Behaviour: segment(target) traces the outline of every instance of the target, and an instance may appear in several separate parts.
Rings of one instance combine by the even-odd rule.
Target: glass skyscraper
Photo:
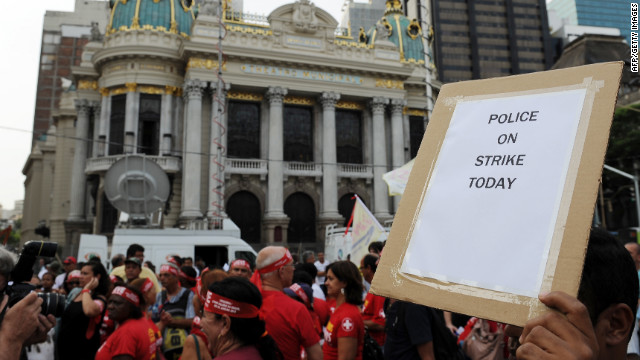
[[[558,16],[563,19],[566,24],[617,28],[626,39],[627,43],[630,43],[630,5],[631,1],[627,0],[553,0],[547,6],[549,10],[555,10]]]

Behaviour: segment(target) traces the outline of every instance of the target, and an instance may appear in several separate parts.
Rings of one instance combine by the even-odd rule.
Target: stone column
[[[374,202],[374,215],[380,220],[390,218],[388,206],[388,193],[387,186],[381,176],[387,171],[387,165],[385,123],[385,105],[389,103],[389,99],[380,97],[374,97],[369,105],[371,105],[373,129],[373,148]]]
[[[136,153],[136,137],[138,124],[139,102],[139,94],[137,91],[137,83],[126,83],[125,85],[127,88],[125,122],[125,137],[123,151],[126,154]]]
[[[404,147],[403,122],[403,110],[407,103],[407,101],[403,99],[391,99],[391,122],[392,144],[392,166],[394,170],[404,165],[405,160]],[[394,205],[394,212],[397,211],[401,197],[398,196],[393,197]]]
[[[99,157],[105,156],[107,152],[107,141],[109,129],[111,107],[111,103],[110,99],[109,90],[105,88],[100,90],[102,97],[102,103],[101,107],[99,124],[98,137],[98,146],[96,155]]]
[[[268,172],[268,193],[266,217],[281,217],[285,216],[283,209],[283,110],[283,103],[284,97],[287,93],[287,89],[279,87],[270,87],[267,93],[270,106],[269,115],[269,131]]]
[[[212,226],[221,225],[220,220],[226,217],[224,202],[224,156],[225,149],[222,137],[224,122],[222,111],[225,106],[227,88],[217,89],[218,84],[211,82],[212,94],[211,98],[212,104],[212,116],[209,157],[209,165],[208,204],[207,217]]]
[[[160,152],[160,156],[170,156],[171,154],[172,135],[173,121],[174,95],[177,87],[166,86],[165,92],[162,96],[160,123],[160,135],[161,133]]]
[[[201,150],[202,112],[202,101],[203,89],[207,84],[199,80],[187,80],[184,86],[184,91],[187,104],[187,111],[184,128],[185,136],[182,177],[183,177],[181,218],[191,219],[201,217],[202,213],[199,204],[200,204]]]
[[[322,147],[323,175],[323,199],[320,217],[335,220],[342,219],[338,212],[337,171],[336,140],[336,129],[335,106],[341,95],[333,92],[324,92],[320,99],[323,111],[322,136],[323,140]]]
[[[94,158],[98,156],[99,144],[99,130],[101,122],[101,102],[96,101],[93,110],[93,122],[94,122],[92,138],[92,144],[91,157]]]
[[[274,243],[277,231],[281,236],[281,240],[286,244],[286,234],[289,220],[283,210],[283,164],[283,103],[284,97],[287,93],[287,89],[279,87],[270,87],[266,94],[270,105],[269,112],[268,130],[269,134],[268,145],[268,173],[267,196],[267,206],[266,213],[263,220],[267,243]]]
[[[91,109],[90,104],[86,99],[77,99],[75,103],[77,114],[74,154],[72,172],[71,185],[69,221],[73,221],[80,222],[85,220],[85,211],[86,177],[84,172],[85,168],[87,152],[87,140],[89,136],[88,132],[89,126],[89,117]]]

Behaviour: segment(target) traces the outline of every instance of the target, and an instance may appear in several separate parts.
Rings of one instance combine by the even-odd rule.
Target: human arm
[[[38,313],[38,318],[39,324],[32,336],[25,341],[24,346],[29,345],[41,343],[47,340],[47,336],[49,332],[56,324],[56,319],[51,313],[46,316]]]
[[[322,360],[323,358],[323,353],[321,348],[320,343],[317,343],[313,345],[305,348],[307,355],[307,359],[310,360]]]
[[[358,347],[357,338],[351,337],[339,337],[338,340],[338,360],[353,360],[356,358]]]
[[[448,311],[444,311],[443,313],[446,326],[451,332],[452,334],[456,335],[457,329],[455,326],[452,322],[452,313]]]
[[[548,294],[539,296],[540,302],[557,311],[550,311],[527,322],[520,338],[520,345],[516,352],[517,359],[597,359],[600,350],[594,329],[590,319],[588,311],[585,305],[575,298],[563,292],[557,291]]]
[[[97,316],[99,316],[104,308],[104,303],[99,300],[95,300],[91,297],[91,293],[98,285],[98,279],[94,276],[85,286],[83,290],[80,295],[82,300],[82,305],[83,311],[86,316],[90,318]]]
[[[429,342],[417,345],[416,346],[417,351],[421,359],[422,360],[435,360],[435,356],[433,350],[433,341],[429,341]]]
[[[371,331],[384,331],[385,328],[384,325],[381,325],[377,323],[373,320],[363,320],[366,329],[367,329]]]

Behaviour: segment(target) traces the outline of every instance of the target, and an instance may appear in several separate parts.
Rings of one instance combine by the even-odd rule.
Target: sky
[[[21,173],[31,150],[31,133],[33,126],[34,111],[43,18],[46,10],[65,11],[73,11],[76,0],[29,0],[27,6],[14,7],[0,13],[0,51],[5,55],[0,55],[0,74],[2,79],[0,89],[0,203],[3,209],[13,209],[15,201],[24,199],[24,186],[25,176]],[[295,0],[244,0],[244,12],[268,15],[271,11],[280,6]],[[316,6],[327,11],[339,21],[343,0],[311,0]],[[355,2],[367,2],[363,0]]]

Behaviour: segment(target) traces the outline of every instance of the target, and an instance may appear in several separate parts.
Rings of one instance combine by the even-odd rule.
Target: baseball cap
[[[124,261],[125,264],[130,263],[134,263],[138,266],[141,267],[142,263],[139,258],[135,257],[130,257]]]
[[[76,258],[72,256],[68,256],[63,262],[63,264],[67,265],[70,264],[77,264],[77,262]]]

